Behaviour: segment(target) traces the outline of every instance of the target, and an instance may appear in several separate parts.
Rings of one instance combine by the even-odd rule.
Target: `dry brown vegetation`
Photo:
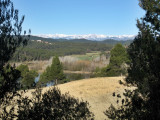
[[[89,72],[93,72],[97,67],[101,68],[107,65],[108,63],[109,65],[109,59],[110,58],[106,59],[105,55],[100,55],[91,60],[88,60],[78,59],[78,56],[74,57],[76,56],[68,56],[60,57],[60,61],[61,61],[65,70],[72,71],[78,71]]]
[[[84,60],[80,60],[72,63],[70,62],[71,63],[65,62],[63,64],[64,70],[75,71],[86,71],[90,68],[91,64],[91,62],[89,61]]]
[[[18,65],[23,64],[28,65],[29,69],[31,70],[35,70],[39,73],[42,73],[47,67],[47,66],[51,65],[52,61],[52,57],[53,58],[52,56],[49,60],[39,61],[38,60],[34,61],[28,61],[15,63],[14,62],[15,66],[20,66]],[[10,64],[13,65],[13,63]]]

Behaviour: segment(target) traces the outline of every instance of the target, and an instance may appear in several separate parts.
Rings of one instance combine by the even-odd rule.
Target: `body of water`
[[[37,83],[39,81],[40,77],[41,74],[39,72],[39,74],[35,79],[35,83]],[[46,85],[47,87],[55,85],[54,84],[54,82],[48,82]]]

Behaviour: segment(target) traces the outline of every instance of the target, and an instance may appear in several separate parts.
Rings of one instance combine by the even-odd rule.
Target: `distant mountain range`
[[[77,43],[100,43],[104,44],[102,43],[108,44],[112,44],[113,45],[119,43],[127,45],[129,45],[133,40],[130,39],[129,41],[128,39],[122,40],[108,39],[103,40],[99,41],[101,40],[95,40],[81,39],[66,39],[60,38],[62,39],[58,38],[60,39],[56,38],[58,39],[52,38],[42,37],[36,36],[32,36],[31,35],[30,40],[41,40],[47,42],[62,42]]]
[[[44,35],[34,35],[36,36],[45,38],[60,39],[64,39],[68,40],[75,39],[83,39],[97,41],[102,41],[107,39],[120,40],[125,40],[123,41],[128,40],[133,40],[135,37],[135,35],[100,35],[94,34],[80,35],[73,35],[59,34],[48,34]]]

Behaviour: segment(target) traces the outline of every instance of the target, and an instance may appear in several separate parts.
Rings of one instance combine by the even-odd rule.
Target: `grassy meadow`
[[[100,51],[96,51],[96,52],[87,53],[83,55],[71,55],[71,57],[74,57],[79,59],[80,60],[92,61],[93,60],[98,57],[101,53]]]

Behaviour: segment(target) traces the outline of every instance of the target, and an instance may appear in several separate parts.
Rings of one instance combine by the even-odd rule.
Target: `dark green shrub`
[[[18,103],[18,117],[17,115],[18,120],[27,120],[25,119],[32,120],[78,120],[82,119],[85,120],[89,120],[94,119],[94,116],[92,112],[90,112],[89,108],[89,104],[86,100],[86,102],[82,101],[79,101],[79,99],[75,99],[75,98],[70,96],[68,93],[62,94],[60,90],[57,88],[55,87],[46,92],[47,93],[42,94],[40,89],[38,89],[34,92],[34,96],[33,99],[30,99],[26,97],[19,100]]]

